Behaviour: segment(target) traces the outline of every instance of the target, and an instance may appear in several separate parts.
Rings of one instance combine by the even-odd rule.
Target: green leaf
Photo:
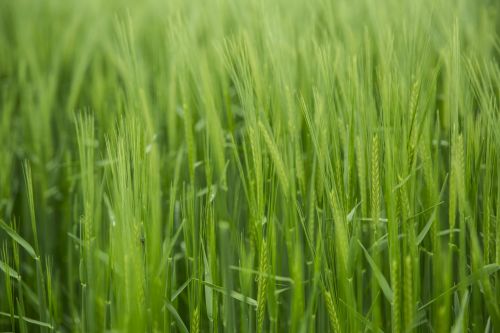
[[[494,264],[490,264],[484,266],[480,269],[474,272],[468,276],[459,283],[450,288],[428,302],[421,306],[418,310],[422,310],[433,303],[440,298],[447,295],[455,290],[459,288],[466,287],[485,277],[495,273],[500,270],[500,265]]]
[[[13,229],[2,220],[0,220],[0,227],[15,241],[28,252],[28,253],[33,259],[37,260],[38,258],[35,251],[31,245],[25,240]]]
[[[384,276],[375,263],[371,257],[368,252],[361,243],[362,242],[358,241],[359,244],[363,250],[365,254],[365,256],[373,271],[376,279],[382,291],[389,302],[392,303],[393,301],[393,292],[390,286]]]
[[[210,321],[213,321],[213,290],[207,286],[205,286],[205,299],[207,315]],[[210,266],[208,262],[204,248],[204,246],[202,246],[203,252],[205,278],[208,283],[212,283],[213,282],[211,276]]]
[[[244,295],[238,292],[231,290],[229,294],[229,296],[239,301],[255,307],[257,307],[257,301],[254,299],[250,297]],[[225,295],[227,295],[227,291],[223,288],[207,282],[205,281],[201,281],[201,282],[214,290],[219,292]]]
[[[168,302],[166,302],[165,305],[166,307],[169,311],[174,317],[177,323],[178,327],[182,333],[189,333],[189,332],[176,309]]]
[[[192,278],[190,278],[182,284],[176,291],[172,296],[171,298],[171,302],[173,302],[182,292],[189,284],[192,280]]]
[[[454,327],[453,325],[452,333],[459,333],[463,332],[463,323],[465,311],[467,307],[468,303],[469,296],[469,292],[467,289],[464,294],[459,314],[457,318]]]
[[[21,317],[17,315],[14,315],[14,318],[17,319],[21,319],[29,323],[43,327],[50,328],[48,329],[53,329],[53,327],[51,324],[33,319],[32,318],[28,318],[23,316]],[[0,315],[2,316],[9,317],[10,319],[11,315],[10,313],[2,312],[0,310]]]
[[[8,275],[17,280],[21,279],[20,278],[20,275],[12,268],[8,265],[2,261],[0,259],[0,269],[6,273]]]
[[[424,227],[417,237],[417,245],[419,245],[423,240],[427,234],[430,229],[430,228],[435,220],[435,218],[434,214],[433,214]]]

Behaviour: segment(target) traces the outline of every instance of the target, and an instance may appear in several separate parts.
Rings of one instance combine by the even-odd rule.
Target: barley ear
[[[330,323],[332,329],[334,333],[338,333],[341,332],[337,313],[335,305],[331,295],[330,292],[325,291],[324,294],[325,302]]]
[[[199,310],[199,306],[196,306],[191,319],[191,333],[199,333],[200,331],[200,319]]]

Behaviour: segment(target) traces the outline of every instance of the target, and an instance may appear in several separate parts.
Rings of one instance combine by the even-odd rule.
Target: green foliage
[[[309,0],[243,1],[239,0],[147,1],[0,0],[0,331],[29,332],[500,332],[500,2],[487,0]]]

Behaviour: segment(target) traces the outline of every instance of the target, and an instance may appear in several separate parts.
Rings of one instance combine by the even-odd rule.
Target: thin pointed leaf
[[[463,332],[463,323],[465,311],[468,304],[469,295],[469,291],[467,290],[466,290],[464,295],[460,309],[460,311],[452,330],[452,333],[459,333]]]
[[[2,261],[0,259],[0,270],[1,270],[8,275],[13,278],[17,280],[21,279],[20,278],[20,275],[12,268],[8,265]]]
[[[362,242],[357,241],[363,250],[365,254],[365,256],[372,269],[376,279],[381,289],[388,301],[392,304],[393,300],[393,292],[391,288],[386,279],[375,263],[371,257],[368,252],[361,243]]]
[[[24,317],[20,318],[20,316],[16,315],[14,315],[14,318],[17,319],[21,319],[29,323],[43,327],[50,328],[48,329],[53,329],[53,327],[51,324],[34,319],[22,316]],[[5,312],[1,312],[0,310],[0,315],[3,316],[11,318],[11,314]]]
[[[0,220],[0,227],[15,241],[28,252],[28,253],[33,259],[37,259],[38,258],[35,251],[31,245],[25,240],[13,229],[2,220]]]
[[[189,332],[186,326],[182,320],[178,312],[177,311],[170,303],[166,302],[165,305],[166,307],[169,311],[174,317],[177,323],[178,327],[182,333],[189,333]]]

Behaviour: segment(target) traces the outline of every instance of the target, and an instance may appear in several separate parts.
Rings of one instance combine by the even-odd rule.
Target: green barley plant
[[[492,0],[271,0],[149,0],[141,1],[119,0],[0,0],[0,332],[336,332],[500,332],[500,2]]]

